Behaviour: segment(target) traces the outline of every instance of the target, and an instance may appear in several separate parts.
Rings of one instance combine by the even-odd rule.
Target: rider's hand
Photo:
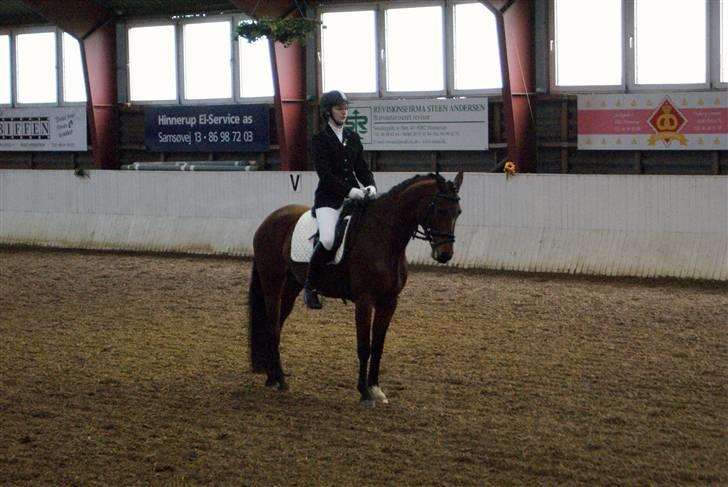
[[[376,198],[377,192],[376,187],[372,185],[371,185],[364,188],[364,192],[367,194],[368,198],[372,199]]]
[[[355,200],[362,200],[366,197],[364,191],[359,188],[354,187],[350,190],[349,194],[349,198]]]

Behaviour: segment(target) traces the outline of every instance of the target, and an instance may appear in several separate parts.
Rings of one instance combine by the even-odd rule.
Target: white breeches
[[[342,208],[337,209],[329,207],[321,207],[316,209],[316,217],[319,233],[319,240],[327,250],[331,250],[334,243],[336,226]]]

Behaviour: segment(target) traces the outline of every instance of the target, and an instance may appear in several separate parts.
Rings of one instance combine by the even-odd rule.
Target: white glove
[[[372,185],[371,185],[364,188],[364,192],[366,193],[368,198],[372,199],[376,198],[377,192],[376,187]]]
[[[349,195],[348,195],[350,199],[357,200],[363,200],[365,197],[365,193],[359,188],[354,187],[350,190]]]

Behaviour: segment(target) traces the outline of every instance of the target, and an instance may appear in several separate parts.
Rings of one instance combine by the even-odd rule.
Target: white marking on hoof
[[[373,386],[369,388],[369,393],[372,398],[372,400],[376,402],[380,402],[384,404],[388,404],[388,399],[379,386]]]

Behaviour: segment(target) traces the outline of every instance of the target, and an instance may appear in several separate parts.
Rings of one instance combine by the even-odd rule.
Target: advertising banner
[[[253,105],[185,106],[145,106],[145,145],[148,150],[164,152],[264,152],[270,149],[269,132],[269,108],[266,104]]]
[[[365,150],[406,150],[410,151],[429,150],[486,150],[488,146],[488,109],[487,98],[470,98],[466,99],[385,100],[359,101],[350,102],[347,126],[360,135]]]
[[[87,133],[86,106],[81,107],[51,107],[0,109],[0,151],[88,151]]]
[[[579,95],[577,99],[577,118],[578,150],[728,150],[728,92],[695,92],[693,93],[601,95]]]

